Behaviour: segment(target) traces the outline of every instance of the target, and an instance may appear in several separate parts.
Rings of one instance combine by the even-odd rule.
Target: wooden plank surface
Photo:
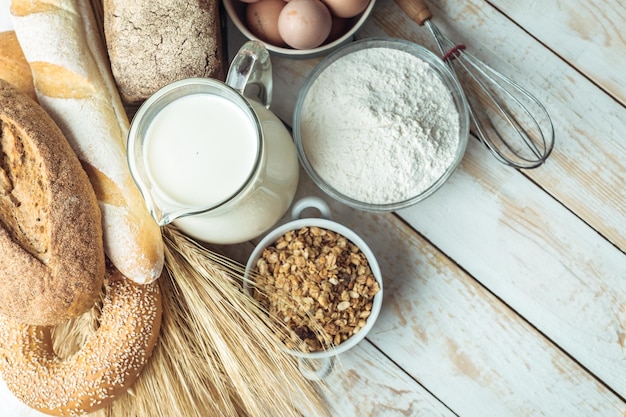
[[[339,358],[336,368],[324,382],[325,386],[321,391],[329,404],[332,416],[351,417],[408,416],[423,417],[451,417],[456,415],[433,396],[384,355],[366,340]]]
[[[451,260],[427,239],[415,234],[414,230],[396,216],[359,212],[330,201],[334,218],[361,234],[377,255],[384,275],[385,295],[382,314],[368,339],[456,414],[464,416],[544,415],[561,416],[624,416],[626,403],[592,375],[565,352],[545,337],[532,325],[457,264],[457,259]],[[322,195],[305,177],[298,191],[299,195]],[[563,332],[568,334],[577,323],[569,323]],[[439,211],[447,212],[446,205],[435,204]],[[489,269],[482,258],[474,262]],[[616,370],[624,369],[623,365],[617,363]],[[505,273],[501,278],[505,281],[510,279]],[[452,240],[456,235],[447,230]]]
[[[626,109],[609,95],[600,90],[574,67],[562,58],[561,49],[572,47],[568,44],[557,44],[549,51],[523,29],[511,24],[508,19],[484,1],[469,0],[462,2],[444,2],[441,9],[434,9],[436,23],[451,37],[468,43],[476,54],[490,65],[528,89],[545,105],[553,120],[556,138],[555,150],[545,167],[524,173],[624,251],[626,247],[626,190],[622,185],[625,178],[626,143],[622,132],[626,132]],[[420,30],[418,26],[399,18],[395,3],[382,1],[380,5],[381,11],[371,23],[393,31],[394,36],[407,37]],[[626,43],[616,43],[604,55],[626,56]],[[604,20],[594,20],[590,14],[585,25],[601,31],[605,24]],[[538,20],[543,16],[541,7],[526,7],[525,14],[533,13]],[[432,40],[420,33],[417,41],[432,45]],[[621,85],[626,85],[626,71],[621,71]],[[604,67],[610,60],[599,60],[597,65]],[[558,22],[558,15],[550,17]]]
[[[524,31],[514,26],[504,33],[507,19],[484,2],[446,2],[436,13],[440,25],[461,38],[469,37],[482,53],[516,80],[536,91],[554,116],[558,147],[546,167],[522,175],[496,164],[481,146],[473,143],[461,169],[444,189],[423,203],[400,214],[418,230],[540,330],[603,381],[622,396],[626,393],[624,338],[626,302],[625,283],[626,195],[624,189],[624,142],[619,132],[625,132],[626,115],[623,106],[599,89],[557,54],[545,49]],[[392,1],[379,1],[375,15],[357,37],[390,35],[413,39],[432,46],[427,33],[399,14]],[[302,79],[319,60],[301,63],[275,58],[276,88],[283,95],[273,109],[288,123]],[[503,45],[517,45],[514,52]]]
[[[626,4],[621,0],[602,0],[593,2],[576,0],[566,2],[535,2],[529,7],[528,3],[511,0],[493,0],[489,2],[539,40],[547,47],[556,51],[562,58],[623,105],[626,105],[626,54],[619,52],[624,50],[626,43],[626,35],[624,31],[626,19]]]
[[[441,192],[415,210],[407,210],[401,214],[408,222],[479,281],[621,395],[626,395],[624,342],[626,335],[625,309],[626,291],[626,256],[555,201],[519,176],[481,156],[481,152],[472,145],[459,173]],[[464,194],[463,202],[457,198]]]
[[[552,84],[542,98],[555,117],[557,148],[546,166],[526,174],[532,178],[540,187],[510,168],[498,166],[481,146],[472,142],[454,191],[444,187],[445,195],[436,195],[401,214],[447,253],[542,330],[548,333],[593,372],[605,378],[622,395],[626,395],[626,379],[620,374],[626,363],[624,352],[625,259],[622,252],[626,243],[626,191],[624,187],[626,148],[618,131],[626,132],[626,110],[549,51],[545,51],[523,31],[519,30],[516,38],[506,40],[522,52],[524,48],[543,52],[522,55],[529,58],[509,61],[522,64],[509,68],[518,81],[540,91],[548,85],[536,85],[536,77],[527,76],[529,60],[536,75],[540,59],[554,72],[561,71],[566,75],[558,85]],[[377,13],[359,36],[367,37],[393,30],[390,34],[408,37],[411,30],[422,30],[409,22],[402,22],[392,1],[380,1],[377,7]],[[463,21],[454,23],[467,31],[480,25],[482,36],[494,39],[498,25],[503,18],[494,9],[477,5],[470,10],[458,5],[450,17],[463,15]],[[316,63],[290,63],[276,59],[277,89],[282,92],[281,103],[290,103],[285,109],[291,109],[307,67]],[[577,215],[607,238],[608,242],[579,220]],[[587,106],[590,102],[596,104],[584,112],[578,112],[577,106]],[[292,119],[290,113],[280,115],[286,120]],[[543,189],[551,193],[560,203],[554,201]],[[490,242],[482,242],[481,237],[490,237]],[[544,296],[536,300],[537,290]]]
[[[523,30],[514,25],[486,2],[473,0],[460,2],[444,2],[441,9],[430,3],[438,26],[455,39],[470,40],[476,54],[497,69],[531,91],[547,108],[553,120],[556,138],[555,150],[545,167],[524,173],[619,248],[626,252],[626,187],[622,186],[626,178],[626,140],[622,137],[626,129],[626,109],[561,58],[558,54],[546,49]],[[428,32],[404,16],[392,0],[379,0],[375,8],[376,13],[366,24],[357,37],[392,36],[415,41],[436,51],[435,45]],[[275,100],[274,111],[285,121],[291,124],[293,108],[304,77],[320,59],[301,62],[276,58],[272,61],[276,70],[276,91],[281,91],[281,100]],[[615,55],[626,56],[626,43],[614,45],[612,50]],[[587,25],[602,26],[603,22],[590,20]],[[626,85],[625,75],[622,83]]]
[[[443,253],[447,248],[415,233],[414,229],[393,214],[375,214],[356,211],[325,198],[332,207],[334,219],[356,231],[367,241],[377,255],[384,274],[385,296],[382,313],[367,339],[371,344],[363,344],[339,357],[342,366],[336,367],[328,380],[329,393],[327,397],[337,416],[417,415],[422,408],[392,407],[396,390],[415,401],[441,402],[458,416],[540,415],[561,416],[624,416],[626,404],[603,380],[611,379],[594,376],[568,352],[528,322],[525,316],[511,307],[459,265],[477,265],[491,274],[492,260],[485,259],[479,248],[453,260]],[[461,207],[450,210],[447,203],[460,190],[468,190],[470,203],[479,195],[467,181],[476,181],[463,172],[468,162],[464,161],[463,167],[436,197],[428,200],[434,212],[443,212],[442,217],[453,221],[433,217],[429,210],[417,216],[422,223],[440,225],[448,222],[465,230],[447,230],[439,234],[463,240],[465,234],[482,235],[466,227],[475,220],[460,212],[474,213],[472,208]],[[578,326],[575,320],[584,319],[585,314],[563,324],[563,329],[549,329],[548,335],[559,334],[567,339],[580,337],[575,333],[595,326]],[[597,302],[587,301],[597,326],[608,315],[601,309],[615,304],[616,296]],[[325,197],[303,172],[296,199],[310,195]],[[234,258],[244,262],[251,251],[251,246],[238,245],[223,249]],[[603,361],[614,380],[621,381],[619,373],[623,366],[599,355],[586,356]],[[534,303],[522,294],[525,302],[542,314],[555,315],[541,306],[542,300]],[[377,361],[367,361],[368,368],[355,371],[363,355],[377,357]],[[509,268],[499,277],[503,281],[515,281],[515,268]],[[563,291],[563,298],[578,305],[575,298],[588,293],[580,288],[576,296]],[[369,392],[372,383],[376,386],[377,396],[364,395],[363,389]],[[547,296],[555,292],[541,288],[534,293]],[[499,236],[498,226],[482,236]],[[596,348],[579,344],[580,348],[591,350]],[[398,389],[398,377],[406,387]],[[354,387],[354,379],[366,385]],[[281,223],[289,220],[287,214]],[[424,397],[424,388],[430,394]],[[418,384],[410,383],[413,378]]]

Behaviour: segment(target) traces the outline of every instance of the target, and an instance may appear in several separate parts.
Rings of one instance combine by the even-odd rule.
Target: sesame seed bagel
[[[151,355],[158,337],[161,320],[161,295],[157,282],[139,286],[116,271],[105,280],[105,292],[97,331],[86,341],[78,352],[63,360],[53,352],[52,327],[28,325],[0,316],[0,372],[7,386],[15,396],[29,406],[46,414],[58,416],[74,416],[86,414],[106,406],[123,393],[133,384]]]

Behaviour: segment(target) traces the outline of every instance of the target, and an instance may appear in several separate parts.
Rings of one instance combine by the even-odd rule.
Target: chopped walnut
[[[288,348],[309,352],[324,350],[342,343],[364,327],[372,309],[374,295],[379,291],[379,286],[371,271],[366,257],[359,248],[343,236],[330,230],[313,227],[307,227],[291,231],[282,236],[271,246],[265,248],[256,266],[254,296],[268,312],[270,316],[285,324],[289,332],[282,340]]]

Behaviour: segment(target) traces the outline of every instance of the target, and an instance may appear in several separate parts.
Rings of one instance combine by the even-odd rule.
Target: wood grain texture
[[[487,3],[473,0],[462,2],[429,3],[435,16],[433,20],[448,36],[468,43],[474,53],[498,70],[531,91],[545,105],[553,120],[556,138],[555,150],[545,166],[524,172],[530,178],[623,251],[626,251],[626,190],[622,185],[626,176],[626,142],[622,137],[626,129],[626,109],[573,68],[556,53],[548,50]],[[412,40],[435,51],[436,47],[427,30],[419,26],[402,13],[392,0],[380,0],[375,7],[375,13],[358,34],[358,38],[389,36]],[[272,107],[282,120],[291,123],[293,110],[303,79],[319,60],[292,61],[278,58],[272,60],[275,70],[275,90],[280,96]],[[626,55],[626,45],[623,51],[616,48],[615,53]]]
[[[413,229],[391,214],[381,215],[356,211],[337,203],[330,202],[333,210],[333,218],[353,229],[363,237],[377,255],[383,271],[386,292],[382,312],[368,339],[459,416],[524,416],[529,415],[610,416],[621,417],[626,411],[626,404],[565,352],[541,334],[515,311],[456,264],[471,265],[472,261],[466,260],[482,250],[465,247],[468,256],[460,257],[456,252],[454,262],[427,240],[416,235]],[[585,318],[580,316],[570,320],[565,319],[560,322],[561,330],[550,329],[550,334],[559,333],[570,341],[578,340],[579,347],[597,360],[605,362],[604,355],[596,352],[601,343],[595,343],[593,347],[580,342],[581,338],[588,341],[593,338],[583,334],[594,328],[576,321]],[[538,314],[559,314],[541,308],[542,299],[562,290],[568,284],[561,282],[549,289],[550,280],[532,294],[541,300],[535,303],[529,296],[524,299],[529,308],[538,308]],[[422,223],[460,223],[452,220],[465,208],[453,209],[447,204],[434,204],[434,210],[444,213],[438,219],[423,216]],[[602,304],[608,301],[614,307],[615,301],[607,300],[589,304],[598,326],[605,328],[600,321],[606,319]],[[475,220],[462,216],[465,230],[448,230],[450,241],[461,238],[470,231]],[[298,195],[319,194],[319,190],[303,175]],[[497,271],[499,280],[505,284],[515,279],[515,269],[520,265],[512,265],[505,272]],[[498,261],[481,257],[473,262],[488,271]],[[619,373],[623,366],[613,361],[615,386],[620,386]],[[564,293],[565,304],[577,303],[569,293]],[[474,230],[477,235],[489,238],[489,232],[484,229]],[[522,314],[535,318],[522,304]],[[553,300],[559,310],[562,300]],[[535,268],[531,273],[539,273],[542,268]],[[460,171],[453,178],[464,176]],[[578,326],[585,327],[576,333]],[[482,243],[471,242],[476,247]]]
[[[473,142],[470,148],[475,156],[466,156],[464,169],[471,178],[463,177],[463,183],[445,196],[445,205],[451,210],[442,212],[438,195],[401,214],[464,267],[469,263],[476,266],[470,272],[558,342],[623,395],[626,391],[622,370],[626,363],[624,353],[624,306],[626,302],[623,279],[626,268],[623,255],[567,211],[572,210],[623,250],[626,246],[626,192],[621,184],[626,176],[624,144],[617,132],[626,130],[626,113],[623,108],[563,63],[561,70],[569,74],[556,81],[563,87],[547,89],[546,98],[554,115],[559,143],[546,167],[528,173],[539,185],[555,195],[570,210],[558,210],[559,204],[513,170],[498,165],[482,147]],[[386,28],[402,28],[390,3],[381,3],[373,24]],[[279,71],[283,94],[289,92],[291,71]],[[558,69],[562,62],[549,54],[542,56]],[[443,227],[452,214],[456,227]],[[432,217],[425,216],[423,210],[428,205]],[[520,78],[524,78],[523,68],[517,70]],[[370,29],[366,27],[362,36],[368,36]],[[465,12],[465,20],[470,20],[470,12]],[[487,18],[476,18],[476,25]],[[482,238],[492,239],[487,246]],[[476,183],[484,183],[477,188],[471,185]],[[297,91],[299,79],[292,88]],[[542,296],[536,300],[536,291]]]
[[[489,2],[501,11],[549,48],[557,51],[561,57],[623,105],[626,105],[626,36],[624,28],[626,20],[626,8],[622,0],[606,0],[590,2],[577,0],[565,2],[534,2],[532,6],[511,0],[496,0]]]
[[[479,51],[521,82],[533,85],[554,115],[558,146],[546,167],[527,174],[577,215],[572,215],[555,201],[517,173],[498,165],[482,147],[473,142],[462,169],[452,180],[462,183],[453,190],[446,187],[445,203],[436,203],[437,194],[422,204],[431,204],[428,217],[420,205],[400,214],[463,266],[474,265],[473,274],[539,328],[624,396],[624,306],[626,299],[623,282],[624,256],[575,217],[581,217],[620,248],[625,248],[625,195],[621,184],[624,177],[624,146],[618,134],[626,119],[622,107],[558,57],[540,47],[521,30],[502,32],[507,20],[492,10],[485,12],[478,2],[447,2],[434,11],[439,24],[462,39],[470,36]],[[379,1],[375,14],[358,36],[363,37],[390,35],[412,39],[432,47],[432,42],[425,31],[398,15],[392,2]],[[311,61],[292,62],[274,59],[276,91],[280,91],[280,105],[273,108],[287,123],[303,78],[317,62]],[[517,44],[515,54],[506,45]],[[500,229],[508,223],[511,229],[507,232]],[[470,185],[475,181],[481,184],[478,189]]]
[[[332,415],[344,417],[380,417],[384,416],[411,417],[454,417],[453,413],[421,386],[394,364],[367,341],[364,341],[339,357],[331,375],[323,382],[327,385],[322,391],[331,408]]]
[[[429,331],[454,325],[455,321],[426,326],[418,315],[408,316],[395,312],[382,315],[394,323],[393,341],[407,339],[405,350],[399,349],[396,356],[410,362],[416,356],[409,346],[422,344],[426,350],[437,350],[428,343],[439,343],[439,350],[448,354],[448,375],[442,377],[437,366],[422,374],[424,383],[434,378],[449,405],[460,390],[467,402],[454,410],[463,415],[474,408],[484,412],[504,411],[506,415],[565,415],[625,415],[623,402],[609,393],[599,379],[624,396],[626,299],[624,283],[626,236],[626,198],[622,185],[624,178],[624,142],[620,139],[626,118],[622,106],[550,51],[507,22],[506,18],[481,2],[446,2],[434,5],[436,23],[460,39],[468,38],[494,66],[538,92],[556,121],[557,147],[549,163],[539,170],[525,173],[540,185],[534,185],[518,173],[497,164],[480,144],[473,140],[461,169],[441,191],[416,207],[399,214],[488,288],[482,295],[493,292],[533,324],[529,326],[517,318],[517,325],[501,322],[494,326],[516,334],[503,333],[504,342],[489,334],[491,325],[476,312],[472,323],[445,338],[427,337]],[[415,41],[434,48],[428,33],[399,14],[392,1],[378,1],[374,15],[357,36],[361,38],[391,35]],[[274,58],[276,97],[273,110],[289,124],[302,80],[319,60],[292,61]],[[412,303],[432,306],[421,311],[426,318],[451,316],[456,309],[443,290],[438,299],[429,300],[426,287],[414,293]],[[588,401],[585,407],[566,410],[559,398],[541,395],[557,386],[567,392],[579,392]],[[368,219],[347,217],[353,225],[363,227],[377,241],[382,232],[376,215]],[[510,408],[486,410],[476,405],[503,396],[508,389]],[[469,375],[475,386],[450,387],[448,376],[458,374]],[[462,334],[478,339],[485,336],[489,343],[463,342]],[[430,268],[443,269],[439,262],[443,255],[437,254]],[[591,375],[569,358],[569,354],[592,371]],[[389,252],[394,243],[381,244],[383,256]],[[480,302],[470,299],[461,304],[470,309]],[[498,359],[489,367],[484,352]],[[501,306],[490,313],[497,324]],[[440,355],[419,363],[441,362]],[[517,398],[519,391],[529,393],[525,400]],[[533,330],[533,325],[547,335],[550,340]],[[572,396],[570,404],[581,404]],[[406,296],[403,306],[412,304]],[[510,385],[519,380],[517,390]],[[465,311],[453,316],[463,318]],[[491,307],[493,301],[481,301]],[[474,403],[466,399],[475,395]]]
[[[519,176],[489,158],[476,146],[470,146],[461,168],[437,194],[413,209],[400,213],[408,222],[466,270],[570,354],[622,395],[626,395],[626,379],[622,376],[626,365],[624,349],[626,294],[626,256],[555,201]]]
[[[622,185],[626,176],[626,143],[621,132],[626,131],[626,108],[597,87],[562,58],[561,48],[570,48],[570,45],[560,44],[548,50],[486,2],[473,1],[433,3],[436,24],[453,39],[466,42],[475,54],[496,69],[528,89],[545,105],[553,121],[556,138],[555,150],[544,167],[524,173],[622,250],[626,252],[626,190]],[[370,23],[395,28],[393,33],[407,34],[410,30],[405,25],[419,31],[418,26],[406,18],[398,21],[398,10],[391,1],[380,3],[381,10]],[[613,44],[612,54],[626,56],[626,44]],[[415,40],[433,48],[432,41],[423,33]],[[387,22],[388,16],[394,16],[392,25]]]
[[[545,361],[553,365],[553,382],[559,373],[570,374],[561,364],[561,359],[571,355],[618,393],[624,395],[626,295],[624,288],[626,233],[626,195],[621,185],[626,177],[624,144],[618,132],[625,131],[626,115],[623,107],[559,57],[510,23],[507,18],[484,2],[448,2],[433,5],[436,23],[451,36],[470,41],[476,52],[492,65],[534,91],[547,106],[554,120],[557,137],[556,150],[544,168],[523,174],[500,165],[474,140],[461,169],[444,188],[426,201],[399,214],[437,246],[546,335],[568,354]],[[375,14],[358,34],[358,38],[390,35],[414,40],[434,49],[429,33],[398,13],[394,2],[382,0],[377,3]],[[275,71],[275,91],[281,91],[273,110],[290,124],[294,104],[303,79],[318,61],[273,60]],[[577,384],[594,386],[598,382],[583,369],[575,371],[583,377],[569,378]],[[528,397],[526,406],[508,412],[516,415],[541,413],[543,408],[523,408],[537,399]],[[618,400],[606,410],[607,415],[623,415],[623,404]],[[467,359],[481,354],[481,349],[475,346],[464,353]],[[459,343],[453,336],[447,349],[452,352]],[[366,227],[374,227],[372,219],[358,219]],[[492,347],[501,356],[504,347]],[[443,313],[449,312],[447,306],[438,308]],[[572,415],[587,415],[581,409]],[[405,352],[398,357],[411,355]]]

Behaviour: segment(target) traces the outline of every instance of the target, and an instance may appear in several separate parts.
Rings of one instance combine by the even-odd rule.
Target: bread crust
[[[131,387],[149,360],[158,339],[162,313],[161,295],[158,282],[144,285],[135,284],[115,271],[105,281],[104,295],[98,320],[98,329],[86,339],[78,351],[67,357],[59,357],[53,350],[52,327],[20,324],[0,315],[0,372],[8,388],[22,401],[31,407],[49,415],[62,416],[79,416],[106,407]]]
[[[38,101],[61,129],[88,174],[99,202],[103,221],[104,245],[106,256],[125,276],[140,284],[152,282],[161,275],[164,261],[164,247],[160,229],[150,214],[129,170],[126,154],[126,144],[129,122],[112,75],[106,52],[90,2],[84,0],[78,1],[32,2],[28,0],[12,0],[11,5],[12,20],[20,44],[32,71]]]
[[[60,129],[38,104],[4,80],[0,80],[0,313],[24,323],[43,325],[52,325],[77,316],[93,306],[100,292],[104,277],[105,263],[102,236],[101,216],[94,191],[84,170]]]
[[[30,67],[26,59],[20,46],[14,31],[0,32],[0,78],[7,81],[36,101],[36,96]]]
[[[165,85],[184,78],[200,77],[224,79],[223,48],[221,34],[221,24],[218,0],[200,0],[190,2],[186,0],[104,0],[104,31],[113,74],[123,101],[126,105],[139,104]]]

